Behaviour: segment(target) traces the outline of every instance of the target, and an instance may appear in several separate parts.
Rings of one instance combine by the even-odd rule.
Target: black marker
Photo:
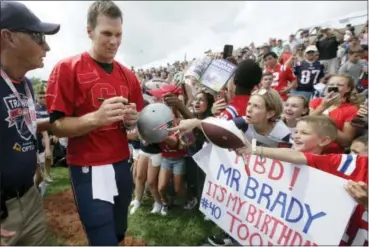
[[[98,98],[97,100],[101,102],[102,102],[107,99],[105,98]],[[125,105],[129,105],[129,103],[122,103]]]

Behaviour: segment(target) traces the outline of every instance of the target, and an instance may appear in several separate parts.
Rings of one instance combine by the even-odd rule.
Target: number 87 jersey
[[[299,62],[295,65],[293,70],[295,75],[297,78],[297,85],[298,85],[296,89],[298,91],[313,92],[314,90],[314,85],[320,81],[324,76],[324,65],[319,61],[309,62],[305,60],[304,60],[300,62]]]

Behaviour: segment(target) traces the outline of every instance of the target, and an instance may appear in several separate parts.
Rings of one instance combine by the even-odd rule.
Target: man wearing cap
[[[322,27],[324,28],[319,29],[319,33],[316,38],[317,38],[316,44],[315,44],[319,52],[320,61],[324,64],[327,73],[332,74],[336,74],[338,71],[339,64],[338,62],[337,53],[339,46],[342,42],[344,33],[342,34],[340,30],[336,29],[331,29],[327,27]]]
[[[45,35],[56,34],[60,28],[58,24],[43,23],[23,4],[12,1],[1,1],[0,39],[1,43],[0,93],[2,99],[0,103],[0,158],[0,190],[1,227],[0,232],[1,244],[18,245],[46,245],[48,231],[40,194],[34,184],[34,177],[37,165],[36,146],[36,133],[47,129],[49,120],[36,121],[34,98],[32,84],[25,76],[27,72],[44,66],[43,59],[50,49],[45,40]]]
[[[72,187],[78,212],[90,245],[101,245],[116,246],[124,239],[127,226],[127,215],[132,193],[133,184],[129,161],[130,151],[128,146],[127,131],[135,128],[139,111],[143,108],[144,104],[141,87],[134,73],[128,68],[119,63],[114,59],[122,40],[122,25],[123,17],[120,8],[112,1],[96,1],[90,5],[87,15],[87,34],[92,42],[90,50],[75,56],[66,58],[57,63],[53,69],[48,81],[46,103],[52,125],[52,133],[59,137],[68,137],[67,156],[67,162],[69,166]]]
[[[313,94],[315,85],[320,82],[323,77],[324,79],[324,67],[321,62],[317,60],[317,46],[311,45],[306,48],[305,53],[305,60],[298,62],[294,67],[294,74],[297,79],[297,88],[290,91],[294,95],[299,95],[304,96],[308,101]]]

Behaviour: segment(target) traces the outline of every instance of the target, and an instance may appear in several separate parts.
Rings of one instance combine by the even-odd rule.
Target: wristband
[[[257,150],[256,151],[257,147],[257,140],[256,139],[252,139],[251,145],[252,143],[251,154],[254,155],[255,155]]]

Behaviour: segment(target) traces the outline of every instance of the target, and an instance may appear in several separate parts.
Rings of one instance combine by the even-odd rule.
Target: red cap
[[[162,88],[151,90],[146,91],[151,95],[159,99],[164,97],[167,94],[174,94],[177,96],[181,95],[183,92],[182,88],[171,84],[167,84],[160,87]]]

